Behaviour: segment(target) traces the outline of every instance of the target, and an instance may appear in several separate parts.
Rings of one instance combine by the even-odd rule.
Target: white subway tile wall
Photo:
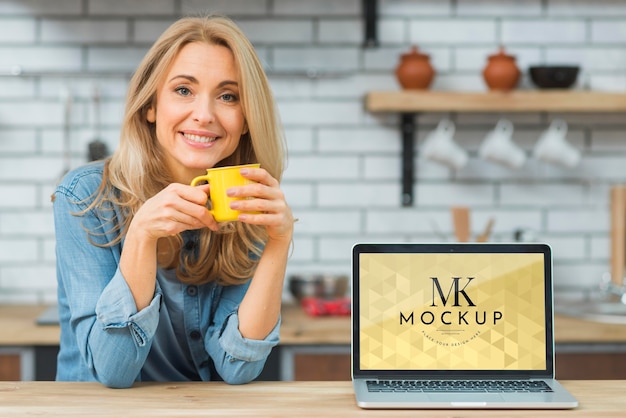
[[[519,88],[532,89],[526,70],[532,64],[580,63],[582,70],[575,88],[626,93],[626,3],[622,0],[378,0],[378,47],[365,49],[360,0],[130,0],[122,2],[98,0],[0,0],[0,249],[0,302],[52,303],[56,297],[54,233],[50,195],[65,168],[86,163],[88,143],[98,136],[115,150],[129,76],[156,37],[174,20],[190,13],[219,12],[232,16],[250,37],[268,71],[285,127],[290,155],[282,184],[298,221],[288,274],[306,272],[350,273],[350,248],[357,241],[453,241],[451,205],[470,206],[472,235],[479,235],[491,217],[495,219],[492,241],[512,241],[516,230],[524,230],[553,246],[556,290],[595,288],[609,268],[610,240],[609,190],[613,184],[626,183],[626,119],[623,114],[548,114],[435,113],[418,115],[415,203],[411,208],[401,206],[401,135],[398,114],[368,114],[362,101],[369,90],[399,90],[394,74],[400,56],[414,44],[430,56],[437,73],[432,89],[455,91],[486,91],[481,72],[487,58],[503,44],[524,72]],[[568,170],[532,160],[531,151],[549,121],[559,116],[569,123],[568,139],[582,154],[581,165]],[[456,123],[455,139],[471,155],[468,165],[457,172],[419,157],[419,145],[444,116]],[[515,123],[514,140],[530,157],[522,168],[514,171],[479,159],[478,147],[501,116]],[[96,88],[101,92],[100,130],[96,130],[92,98]],[[64,130],[65,110],[69,110],[69,130]],[[68,140],[71,160],[64,159]]]

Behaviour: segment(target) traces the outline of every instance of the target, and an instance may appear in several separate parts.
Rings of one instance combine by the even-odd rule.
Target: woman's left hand
[[[294,219],[278,181],[262,168],[245,168],[241,170],[242,176],[256,182],[243,186],[233,187],[227,190],[227,196],[245,198],[231,202],[231,208],[242,212],[239,216],[239,221],[251,224],[266,226],[269,239],[273,240],[290,242],[292,238]]]

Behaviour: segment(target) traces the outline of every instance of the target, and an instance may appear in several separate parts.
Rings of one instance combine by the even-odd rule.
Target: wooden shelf
[[[366,109],[370,112],[408,112],[412,113],[421,112],[626,112],[626,93],[611,93],[584,91],[562,90],[556,90],[496,92],[481,92],[477,93],[411,90],[400,91],[376,91],[366,94]]]

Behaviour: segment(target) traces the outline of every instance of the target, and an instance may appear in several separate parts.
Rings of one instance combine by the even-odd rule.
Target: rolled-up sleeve
[[[159,319],[159,307],[161,299],[161,293],[158,287],[154,297],[149,306],[137,312],[135,303],[130,290],[119,269],[118,272],[104,290],[96,306],[97,321],[101,324],[104,330],[128,327],[133,338],[136,346],[142,347],[149,343],[153,336],[155,335]]]
[[[252,362],[265,360],[270,353],[272,348],[279,343],[279,336],[280,320],[264,340],[255,340],[244,338],[239,331],[238,326],[239,326],[238,315],[232,314],[227,319],[221,335],[219,337],[219,344],[226,354],[227,361],[231,362],[240,360],[246,362]]]
[[[161,296],[160,291],[156,291],[153,299],[149,305],[140,311],[136,311],[135,302],[119,270],[107,286],[99,299],[95,310],[96,320],[92,327],[87,341],[88,349],[87,354],[91,362],[92,371],[98,380],[106,386],[119,388],[130,387],[137,378],[149,353],[154,336],[158,325]]]
[[[271,351],[279,342],[280,317],[270,333],[262,340],[255,340],[244,338],[239,331],[239,322],[237,312],[238,305],[247,289],[247,285],[227,287],[221,299],[212,325],[209,330],[208,339],[206,343],[206,348],[214,362],[216,369],[224,381],[231,384],[240,384],[247,383],[255,379],[260,374]]]
[[[149,306],[138,312],[130,291],[118,267],[121,250],[121,244],[106,247],[94,245],[85,231],[98,231],[101,235],[92,235],[92,239],[104,243],[114,239],[116,232],[111,230],[111,218],[120,215],[111,210],[104,213],[89,212],[77,216],[101,181],[101,170],[94,165],[66,179],[55,191],[54,207],[61,341],[57,365],[57,380],[79,381],[94,380],[111,387],[130,387],[137,378],[149,352],[159,319],[159,310],[161,295],[158,286]]]

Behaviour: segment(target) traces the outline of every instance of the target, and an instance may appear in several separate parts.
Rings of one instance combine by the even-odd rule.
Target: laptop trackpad
[[[429,400],[434,402],[461,403],[468,403],[469,405],[478,403],[495,402],[503,402],[504,398],[500,394],[494,393],[474,393],[476,394],[468,393],[436,393],[428,395]]]

